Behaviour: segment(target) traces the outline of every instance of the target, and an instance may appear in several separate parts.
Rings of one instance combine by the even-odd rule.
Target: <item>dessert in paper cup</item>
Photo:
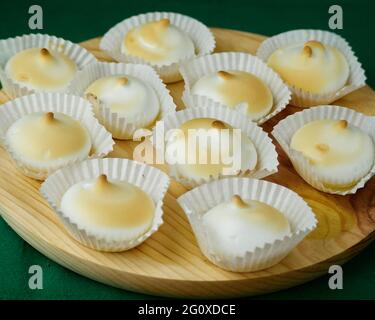
[[[101,251],[117,252],[127,250],[139,245],[157,231],[163,222],[163,199],[169,185],[169,176],[157,169],[132,160],[115,158],[87,160],[59,170],[47,178],[41,187],[40,192],[55,212],[68,231],[77,241],[90,248]]]
[[[97,60],[92,54],[82,47],[69,41],[53,36],[41,34],[30,34],[7,39],[0,40],[0,80],[5,91],[9,97],[14,98],[36,92],[66,92],[69,84],[79,70]]]
[[[367,181],[375,174],[375,122],[374,117],[366,116],[351,109],[338,106],[327,105],[312,108],[290,115],[275,126],[272,133],[290,159],[295,169],[304,180],[318,190],[329,193],[341,195],[352,194],[364,186]]]
[[[2,105],[0,109],[0,139],[1,143],[9,153],[22,173],[28,176],[42,181],[53,172],[62,167],[90,158],[98,158],[103,157],[113,150],[114,142],[111,135],[98,121],[94,116],[91,104],[80,97],[63,93],[36,93],[15,99]]]
[[[181,80],[181,77],[178,70],[180,64],[185,61],[195,57],[211,53],[215,47],[215,40],[212,34],[208,28],[200,22],[190,17],[176,13],[166,12],[152,12],[130,17],[117,24],[105,34],[100,44],[100,49],[106,52],[118,62],[124,62],[148,64],[154,67],[165,83],[175,82]]]
[[[107,130],[111,132],[114,138],[121,139],[131,139],[136,130],[142,128],[149,128],[153,126],[157,120],[163,117],[167,114],[175,111],[176,107],[165,85],[155,71],[150,66],[137,64],[97,62],[89,65],[77,74],[76,78],[72,82],[70,88],[70,92],[86,98],[93,103],[95,114],[101,124],[105,126]]]
[[[152,142],[156,149],[163,145],[165,152],[165,160],[169,167],[169,174],[186,187],[192,188],[204,183],[227,176],[248,176],[261,179],[276,172],[279,164],[275,147],[267,133],[240,112],[224,107],[212,101],[207,100],[204,105],[198,107],[185,109],[168,115],[155,126],[152,138]],[[159,130],[162,125],[164,131]]]
[[[182,75],[185,83],[182,99],[187,107],[195,107],[204,104],[204,100],[212,100],[233,109],[239,110],[252,120],[260,124],[268,120],[284,109],[287,105],[290,99],[291,94],[288,88],[277,74],[262,61],[258,58],[249,54],[236,52],[226,52],[222,53],[217,53],[198,58],[183,64],[180,69]]]
[[[362,67],[347,41],[340,36],[331,32],[319,30],[294,30],[274,36],[264,41],[258,49],[257,56],[267,63],[270,67],[274,69],[289,86],[293,94],[291,104],[296,106],[305,107],[328,104],[364,86],[366,79],[364,71]]]
[[[229,271],[240,272],[252,272],[268,268],[278,263],[288,255],[310,232],[316,228],[317,221],[313,212],[304,200],[296,193],[282,186],[265,181],[247,178],[229,178],[211,182],[198,187],[184,194],[177,200],[187,216],[191,225],[202,253],[213,263],[219,267]]]

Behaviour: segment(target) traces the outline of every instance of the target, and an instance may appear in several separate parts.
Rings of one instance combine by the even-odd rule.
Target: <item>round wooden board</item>
[[[263,271],[251,273],[233,273],[222,270],[212,264],[201,254],[189,224],[175,199],[187,190],[173,181],[166,196],[164,210],[165,223],[157,233],[137,248],[123,253],[103,253],[86,248],[78,243],[69,236],[49,206],[39,193],[40,182],[25,177],[17,170],[6,152],[0,148],[0,204],[2,216],[18,234],[35,248],[56,262],[82,275],[110,285],[134,291],[161,296],[219,298],[252,295],[276,291],[303,283],[326,273],[330,265],[343,263],[361,251],[375,237],[375,178],[370,181],[355,195],[342,197],[322,193],[307,185],[296,173],[287,157],[277,145],[280,163],[279,172],[266,179],[283,185],[299,193],[313,209],[319,222],[317,229],[312,233],[278,265]],[[217,42],[217,51],[242,51],[254,54],[259,43],[266,37],[232,30],[213,29]],[[375,93],[369,87],[365,87],[336,102],[335,104],[350,107],[367,114],[375,115]],[[132,153],[134,142],[117,142],[112,156],[130,158]],[[101,60],[111,60],[98,50],[99,38],[81,43]],[[279,120],[299,109],[289,106],[288,108],[263,126],[269,132]],[[183,83],[176,83],[168,86],[178,106],[182,108],[180,98],[183,87]],[[4,93],[0,93],[0,102],[4,102],[8,99]]]

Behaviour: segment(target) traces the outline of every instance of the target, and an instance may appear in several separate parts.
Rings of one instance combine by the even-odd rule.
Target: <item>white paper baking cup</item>
[[[204,105],[204,100],[213,100],[207,97],[191,93],[192,86],[201,78],[207,75],[223,70],[231,70],[248,72],[254,75],[260,79],[268,86],[272,93],[274,103],[271,112],[257,121],[260,124],[268,120],[284,109],[287,105],[291,97],[291,93],[288,88],[283,82],[277,73],[276,73],[262,61],[258,58],[250,54],[235,52],[226,52],[222,53],[217,53],[198,58],[187,62],[180,67],[180,72],[183,77],[185,84],[182,100],[187,107],[195,107],[200,105]],[[236,109],[245,114],[247,109],[246,105],[242,103],[231,109]]]
[[[83,97],[86,90],[93,82],[100,78],[108,76],[133,76],[150,85],[157,95],[160,105],[160,112],[157,119],[161,119],[167,114],[176,110],[176,106],[167,88],[155,71],[150,66],[137,64],[114,63],[102,62],[98,62],[89,65],[76,75],[69,88],[69,92]],[[111,132],[114,138],[121,139],[132,139],[134,133],[137,129],[142,128],[142,123],[145,123],[145,113],[141,114],[135,119],[131,123],[124,117],[115,112],[112,112],[109,106],[100,101],[94,99],[92,102],[94,106],[94,112],[100,123],[104,125],[107,130]]]
[[[29,34],[3,40],[0,40],[0,80],[5,91],[9,97],[14,98],[33,93],[35,90],[30,89],[15,82],[6,75],[5,70],[5,66],[8,60],[18,52],[31,48],[45,48],[63,53],[75,62],[78,70],[82,69],[85,66],[97,60],[92,54],[82,47],[64,39],[53,36],[41,34]],[[69,85],[67,85],[66,89],[61,92],[65,92]]]
[[[301,107],[308,107],[316,105],[330,104],[332,102],[364,86],[366,79],[365,73],[362,67],[348,42],[340,36],[331,32],[320,30],[295,30],[293,31],[285,32],[267,39],[261,44],[257,51],[257,56],[266,62],[271,54],[278,49],[292,44],[303,43],[312,40],[316,40],[322,43],[339,49],[344,55],[350,67],[350,74],[347,84],[342,88],[339,91],[325,94],[315,94],[301,89],[291,85],[289,87],[293,94],[290,104]]]
[[[89,160],[67,167],[57,171],[49,177],[42,185],[40,191],[43,196],[54,210],[61,221],[72,236],[81,243],[86,246],[97,250],[114,252],[127,250],[139,245],[157,231],[163,222],[162,216],[163,199],[169,185],[169,177],[161,171],[155,168],[128,159],[110,158]],[[152,199],[155,205],[155,216],[151,227],[146,233],[135,239],[130,241],[125,239],[127,235],[120,232],[113,232],[109,233],[89,230],[82,225],[78,225],[74,222],[60,210],[61,199],[67,190],[75,184],[85,180],[94,179],[101,174],[105,174],[109,179],[125,181],[138,187],[148,194]]]
[[[188,218],[198,242],[200,248],[204,255],[213,263],[223,269],[236,272],[250,272],[264,269],[276,264],[286,257],[303,239],[308,234],[316,228],[317,221],[313,212],[304,200],[297,194],[289,189],[279,185],[265,181],[255,179],[243,178],[228,178],[205,184],[186,193],[177,199],[178,202],[185,212]],[[212,208],[222,203],[230,200],[235,193],[246,200],[257,200],[265,203],[277,209],[287,217],[291,227],[291,234],[271,243],[264,243],[264,246],[255,248],[257,249],[248,252],[243,256],[224,256],[214,250],[209,237],[202,222],[202,217]]]
[[[213,118],[224,122],[234,128],[240,129],[253,143],[256,149],[258,157],[258,161],[254,170],[250,171],[243,171],[235,176],[247,176],[259,179],[263,178],[277,172],[279,163],[277,158],[278,156],[275,147],[267,133],[248,118],[239,112],[223,106],[211,100],[206,100],[203,104],[198,107],[185,109],[168,115],[163,119],[164,129],[165,134],[171,129],[177,129],[184,123],[190,120],[200,118]],[[229,176],[220,175],[216,178],[212,177],[205,179],[196,179],[189,177],[182,176],[176,169],[176,165],[169,165],[169,174],[185,187],[192,188],[204,183],[218,179],[224,178]],[[164,137],[160,136],[158,131],[154,129],[151,141],[157,150]]]
[[[291,139],[296,131],[303,126],[311,121],[327,119],[338,120],[347,120],[348,123],[359,128],[370,136],[375,144],[375,117],[366,116],[351,109],[338,106],[328,105],[324,105],[301,111],[289,116],[278,123],[273,129],[272,134],[290,159],[294,167],[299,174],[305,181],[318,190],[329,193],[341,195],[352,194],[364,186],[367,181],[375,174],[375,164],[368,174],[360,179],[360,181],[352,188],[348,190],[333,190],[325,186],[319,179],[314,167],[310,165],[309,161],[299,152],[290,148]],[[338,177],[328,183],[335,185],[344,181],[345,177]]]
[[[193,41],[196,51],[196,56],[201,56],[211,53],[215,47],[215,40],[213,35],[205,25],[193,18],[180,14],[169,12],[152,12],[150,13],[142,14],[128,18],[117,24],[106,33],[102,39],[100,45],[100,49],[106,52],[117,61],[124,62],[147,64],[152,66],[166,83],[175,82],[181,80],[181,77],[178,70],[180,63],[189,59],[193,58],[193,56],[187,56],[182,59],[179,62],[160,66],[149,62],[139,57],[121,53],[121,45],[126,34],[133,28],[149,22],[156,21],[166,18],[168,18],[172,24],[178,27],[188,35]]]
[[[94,116],[91,103],[77,96],[61,93],[34,93],[36,94],[27,95],[8,102],[0,107],[0,141],[10,154],[17,165],[25,175],[39,180],[43,180],[53,172],[62,167],[85,159],[75,159],[68,162],[64,161],[59,162],[52,166],[35,167],[28,164],[12,152],[5,139],[8,130],[14,122],[26,115],[38,112],[57,112],[66,114],[79,121],[86,127],[90,136],[92,145],[92,150],[89,158],[100,158],[105,156],[112,151],[114,142],[111,135],[98,121]]]

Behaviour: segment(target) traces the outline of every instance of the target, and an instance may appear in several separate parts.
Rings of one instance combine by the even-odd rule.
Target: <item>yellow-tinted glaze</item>
[[[50,113],[34,113],[26,116],[15,122],[9,129],[7,133],[7,141],[13,151],[19,155],[33,161],[46,161],[66,157],[86,150],[88,156],[91,145],[90,138],[86,129],[80,122],[67,115],[60,113]]]
[[[356,180],[348,184],[334,184],[326,182],[323,182],[324,187],[331,190],[340,191],[346,191],[352,189],[359,181],[360,180]]]
[[[96,225],[101,227],[118,228],[135,228],[147,225],[151,226],[154,217],[155,207],[154,203],[150,196],[138,187],[127,182],[121,181],[112,181],[107,179],[105,175],[101,175],[96,179],[79,186],[75,185],[69,189],[71,205],[76,215],[79,215],[79,221],[85,221],[92,225]]]
[[[308,123],[295,132],[291,141],[291,148],[300,152],[310,161],[312,165],[325,166],[335,166],[348,163],[355,162],[362,153],[366,147],[365,142],[368,142],[369,137],[363,132],[358,129],[352,127],[344,120],[317,120]]]
[[[193,157],[198,163],[191,164],[187,163],[179,165],[182,175],[187,174],[207,178],[211,176],[215,177],[222,173],[225,168],[231,168],[232,163],[225,163],[224,158],[224,151],[220,149],[221,130],[225,129],[229,129],[229,149],[228,156],[233,157],[233,128],[230,126],[218,120],[210,118],[200,118],[196,119],[190,120],[181,125],[179,129],[181,129],[183,134],[178,139],[184,139],[180,144],[185,146],[185,154]],[[199,152],[202,146],[198,137],[203,135],[196,132],[198,136],[195,150],[194,149],[190,150],[188,140],[189,136],[189,132],[194,132],[194,130],[203,130],[203,133],[212,138],[207,144],[207,149],[202,150],[207,156],[207,163],[199,163]],[[216,153],[212,150],[215,150],[218,155],[219,159],[211,159],[211,152]],[[240,139],[245,139],[248,144],[252,144],[248,137],[242,134]],[[216,145],[214,141],[219,142]],[[220,160],[215,162],[215,160]]]
[[[248,113],[257,115],[258,114],[265,115],[269,113],[273,105],[273,98],[271,90],[268,87],[261,79],[249,73],[240,71],[218,71],[214,76],[209,75],[199,79],[193,87],[193,92],[202,95],[206,95],[212,99],[222,103],[230,107],[234,107],[241,103],[247,103]]]
[[[338,90],[344,86],[349,76],[349,67],[345,57],[338,49],[333,47],[324,45],[317,41],[309,41],[301,45],[294,45],[278,49],[268,58],[268,65],[278,73],[288,84],[316,94],[322,93],[326,93]]]
[[[7,65],[7,71],[10,77],[17,81],[25,84],[37,89],[43,90],[52,90],[64,87],[71,81],[75,74],[77,68],[75,62],[62,53],[43,48],[31,48],[20,52],[13,56],[9,61]]]
[[[175,26],[170,24],[169,19],[160,19],[162,20],[149,22],[132,29],[125,35],[123,46],[123,50],[127,53],[141,58],[147,61],[156,63],[169,62],[177,62],[174,60],[178,60],[178,54],[182,56],[186,54],[184,47],[190,54],[194,54],[194,45],[187,35],[185,34]],[[169,57],[173,57],[172,61],[168,61]]]

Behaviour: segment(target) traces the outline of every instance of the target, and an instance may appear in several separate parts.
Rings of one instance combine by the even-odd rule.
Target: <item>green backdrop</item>
[[[104,34],[111,26],[125,18],[136,14],[151,11],[174,11],[189,15],[198,19],[209,26],[235,29],[268,35],[299,28],[309,28],[328,29],[328,7],[333,4],[340,4],[344,11],[344,29],[337,32],[349,41],[363,65],[370,85],[375,86],[375,66],[373,32],[375,27],[374,16],[375,2],[368,0],[345,1],[289,0],[280,1],[258,0],[254,1],[236,0],[217,1],[211,0],[141,0],[131,1],[125,0],[81,1],[77,0],[33,1],[2,1],[0,20],[0,39],[28,33],[29,5],[40,4],[44,12],[44,32],[78,42]],[[100,284],[80,276],[56,264],[39,253],[26,243],[0,219],[0,299],[139,299],[152,297],[125,291]],[[375,299],[375,242],[358,256],[344,265],[344,289],[332,291],[328,287],[328,275],[304,285],[272,294],[256,297],[263,299],[308,299],[312,298],[331,299]],[[28,289],[29,267],[34,264],[40,265],[44,272],[44,290],[32,290]]]

